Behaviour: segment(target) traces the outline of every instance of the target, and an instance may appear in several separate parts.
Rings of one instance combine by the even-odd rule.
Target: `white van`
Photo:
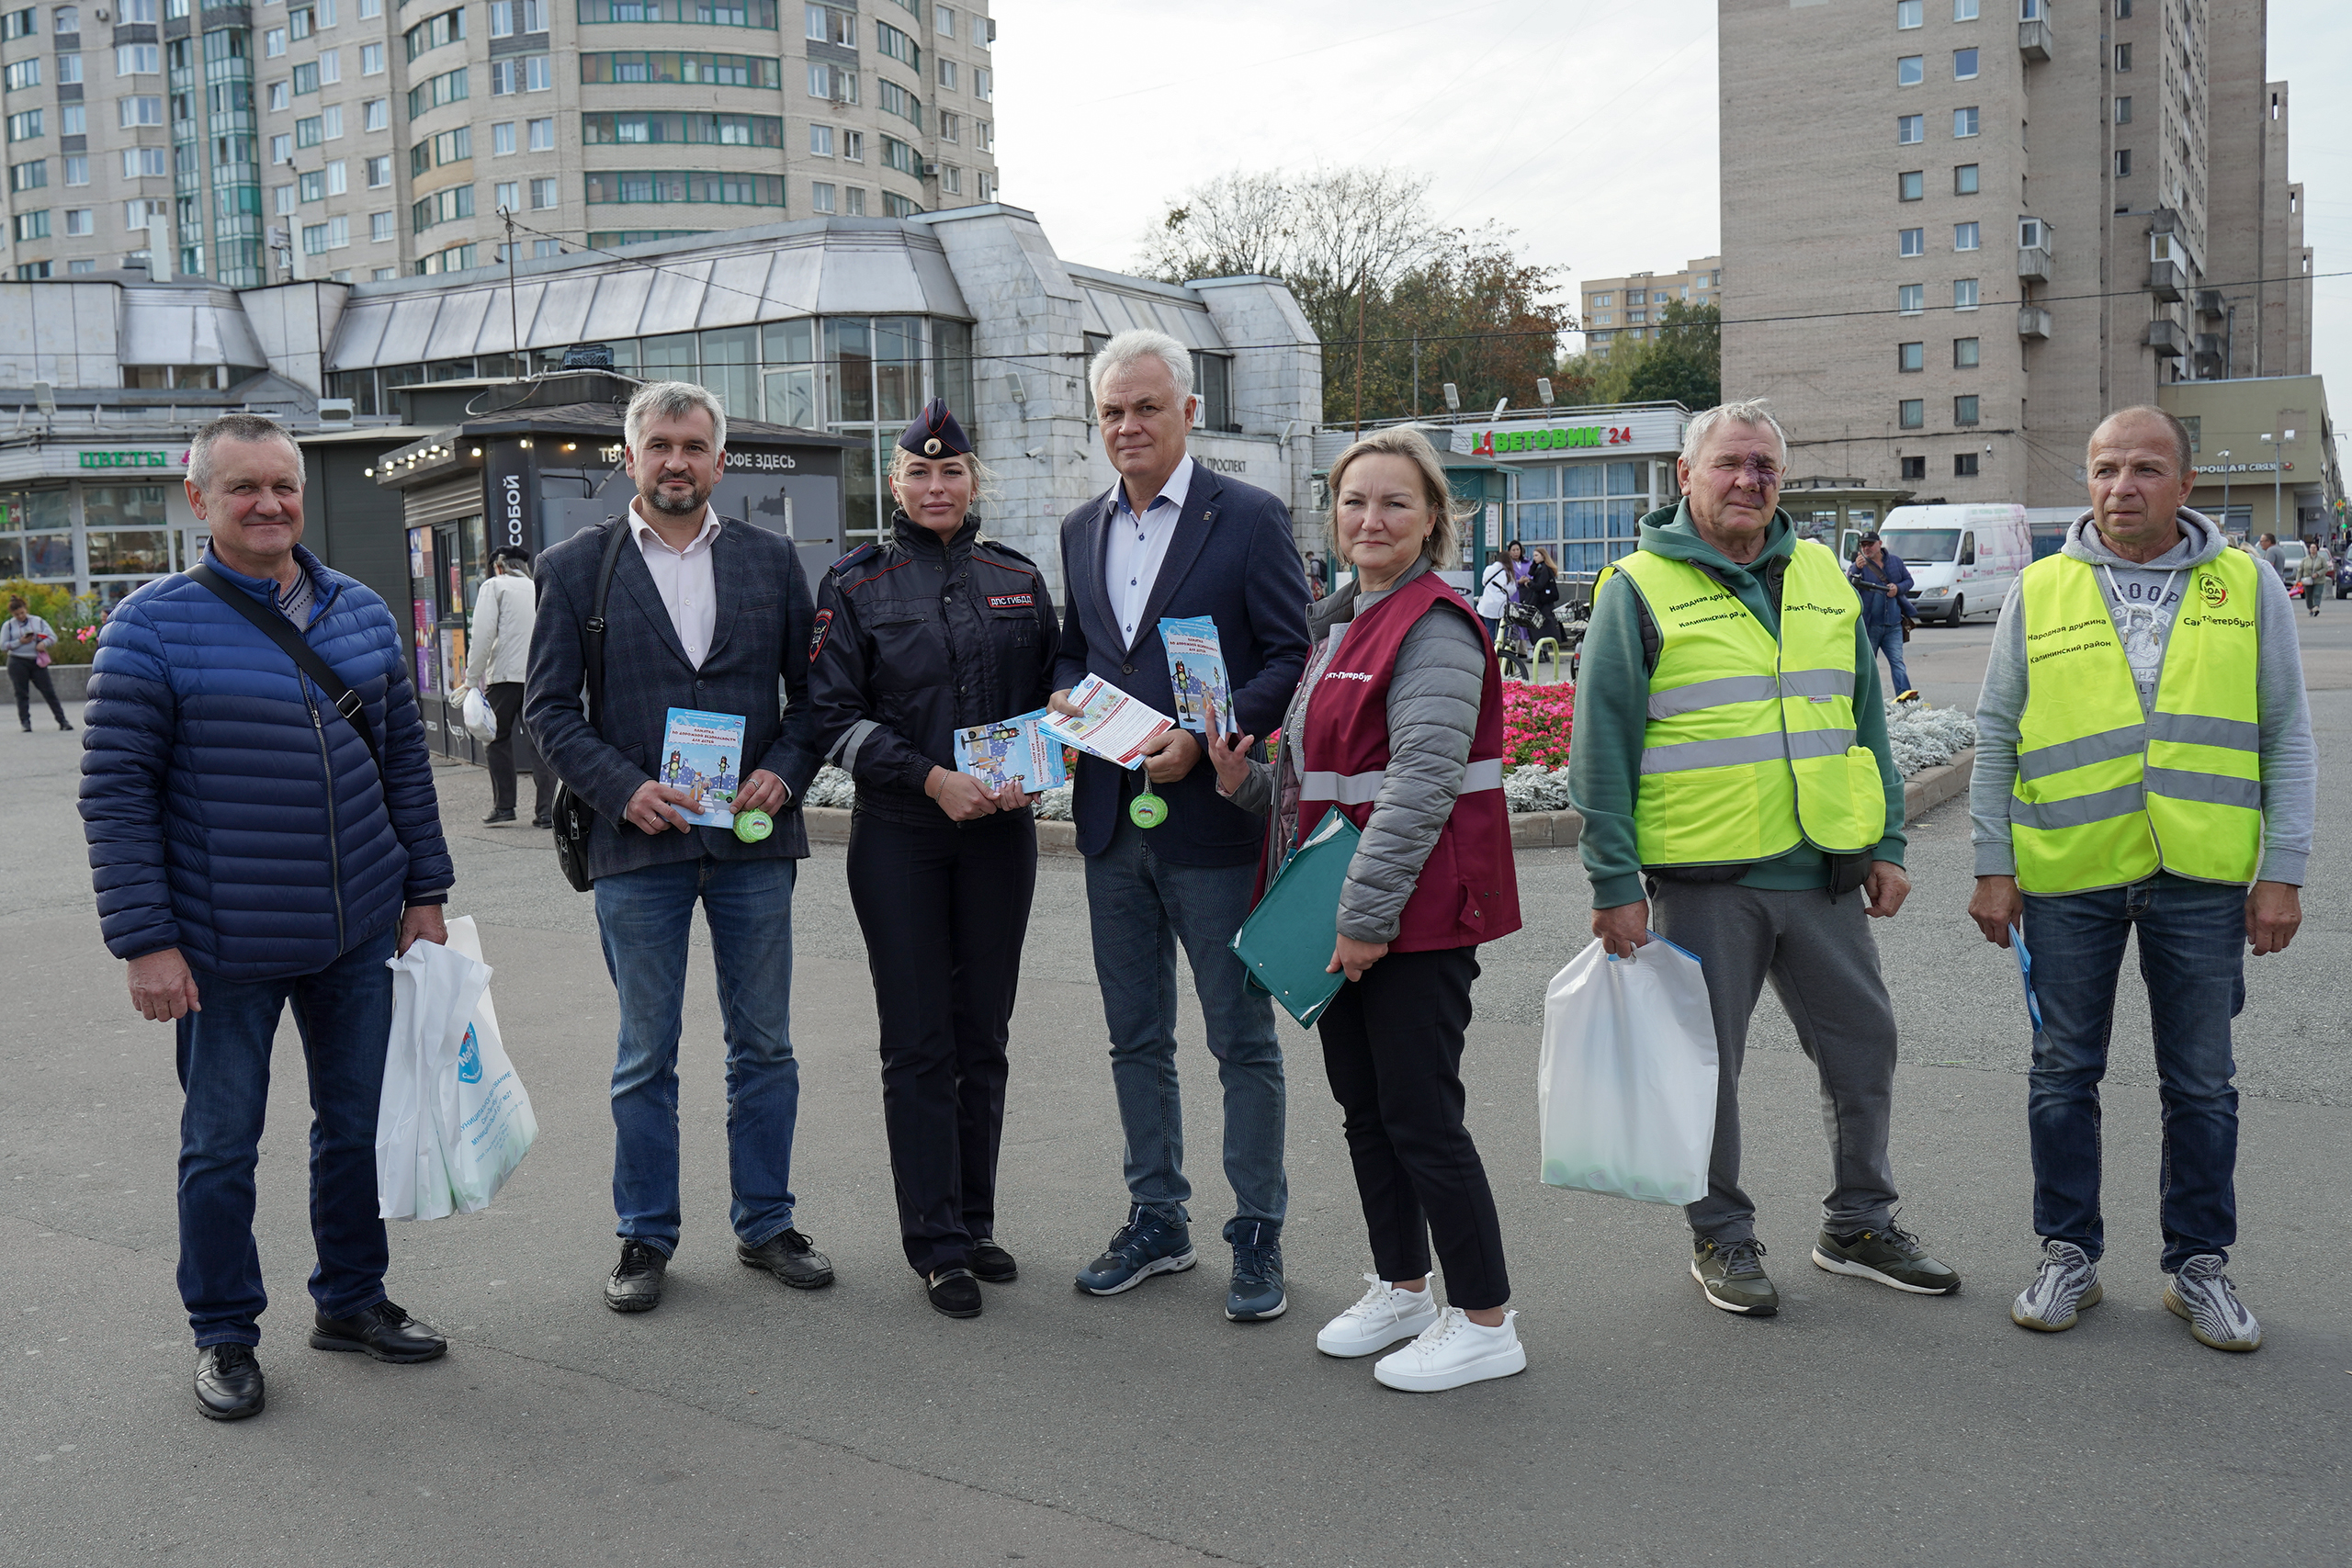
[[[1965,615],[1996,613],[2020,571],[2034,558],[2026,508],[2013,504],[1933,504],[1893,508],[1879,528],[1888,553],[1903,560],[1915,581],[1916,617],[1956,626]],[[1842,554],[1850,566],[1858,548],[1859,531],[1844,535]]]

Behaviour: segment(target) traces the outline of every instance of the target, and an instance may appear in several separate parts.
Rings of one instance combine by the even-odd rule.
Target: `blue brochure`
[[[659,781],[699,795],[694,807],[680,807],[690,822],[729,829],[734,824],[733,800],[744,770],[743,741],[747,721],[741,716],[673,708],[668,710]]]
[[[2035,1032],[2039,1033],[2042,1028],[2042,1019],[2031,980],[2032,960],[2019,927],[2012,924],[2008,927],[2012,950],[2018,964],[2029,1017]]]

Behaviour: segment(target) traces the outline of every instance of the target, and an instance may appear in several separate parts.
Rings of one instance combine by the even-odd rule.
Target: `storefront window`
[[[169,531],[160,530],[93,530],[88,534],[89,570],[94,578],[130,573],[163,575],[172,571]]]
[[[71,532],[28,535],[23,537],[23,576],[37,581],[62,581],[71,582],[75,577]]]
[[[758,354],[758,330],[747,325],[702,332],[699,344],[703,384],[717,395],[730,419],[758,420],[761,412],[759,373],[755,361]]]
[[[884,319],[875,322],[875,371],[877,412],[876,417],[885,423],[905,424],[920,412],[924,400],[922,389],[922,324],[920,319]]]
[[[1555,547],[1563,572],[1590,574],[1632,550],[1637,541],[1639,520],[1649,502],[1642,463],[1620,462],[1530,466],[1519,469],[1520,493],[1513,534],[1530,543]]]
[[[831,367],[828,423],[866,423],[875,418],[872,371],[872,336],[869,322],[863,319],[826,319],[823,323],[824,357]]]
[[[640,378],[647,380],[670,379],[696,380],[698,373],[698,358],[695,334],[677,333],[639,340]]]

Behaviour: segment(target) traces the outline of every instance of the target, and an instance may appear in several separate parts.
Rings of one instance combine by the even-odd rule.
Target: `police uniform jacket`
[[[933,765],[956,770],[953,731],[1030,712],[1046,705],[1058,642],[1057,620],[1046,585],[1032,562],[1008,547],[980,538],[975,519],[944,542],[900,513],[888,542],[865,545],[834,564],[821,585],[811,649],[810,695],[825,759],[853,775],[860,810],[920,824],[948,821],[922,788]]]

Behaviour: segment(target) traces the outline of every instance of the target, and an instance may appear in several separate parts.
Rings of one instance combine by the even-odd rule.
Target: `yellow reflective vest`
[[[1640,550],[1614,563],[1641,594],[1662,641],[1651,679],[1634,818],[1639,856],[1645,865],[1724,864],[1776,859],[1804,841],[1827,853],[1850,854],[1874,847],[1885,834],[1885,794],[1876,756],[1857,741],[1853,704],[1860,600],[1832,550],[1801,539],[1784,571],[1778,641],[1732,592],[1693,564]]]
[[[2204,882],[2250,884],[2258,871],[2262,831],[2259,738],[2259,574],[2269,568],[2241,552],[2228,549],[2191,569],[2165,649],[2153,712],[2144,713],[2098,569],[2082,559],[2058,555],[2035,562],[2021,575],[2029,695],[2020,720],[2010,820],[2018,884],[2026,893],[2054,895],[2130,885],[2164,869]]]

